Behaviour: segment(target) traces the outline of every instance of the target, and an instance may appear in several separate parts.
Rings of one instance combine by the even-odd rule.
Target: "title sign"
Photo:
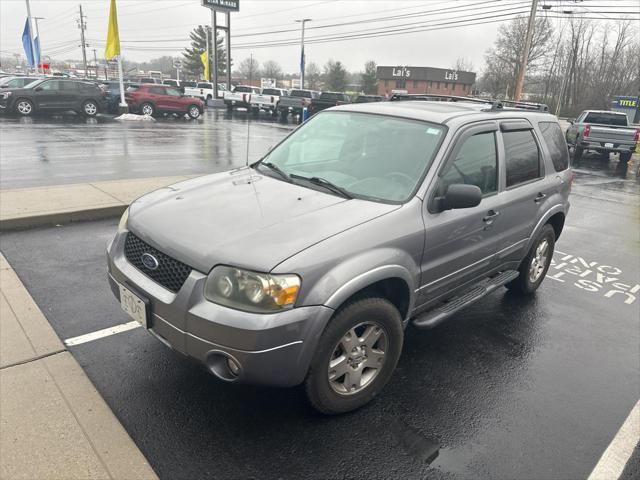
[[[411,70],[410,70],[406,67],[394,67],[392,70],[392,76],[394,77],[398,77],[409,78],[411,74]]]
[[[613,108],[617,108],[638,109],[638,98],[636,97],[622,96],[618,96],[613,99],[612,106]]]
[[[212,10],[223,11],[239,11],[239,0],[201,0],[201,5]]]

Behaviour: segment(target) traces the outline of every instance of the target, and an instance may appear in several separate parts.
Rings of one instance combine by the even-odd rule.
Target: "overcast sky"
[[[295,19],[312,18],[307,27],[305,52],[308,62],[312,61],[321,66],[329,59],[340,60],[352,71],[362,70],[365,61],[372,59],[381,65],[399,65],[452,67],[458,57],[464,57],[478,70],[482,67],[484,51],[493,44],[499,23],[518,14],[528,14],[531,0],[323,0],[240,0],[240,11],[231,14],[232,33],[232,56],[236,65],[251,53],[260,62],[275,60],[289,73],[299,69],[299,26]],[[197,24],[210,24],[210,11],[202,6],[200,0],[117,0],[123,54],[127,59],[140,61],[164,55],[178,56],[189,43],[188,34]],[[103,56],[110,0],[31,0],[32,17],[45,17],[39,23],[43,54],[58,59],[81,59],[80,34],[77,24],[80,2],[87,19],[88,56],[92,59],[94,47],[100,60]],[[25,0],[0,0],[0,48],[2,55],[23,54],[21,38],[27,13]],[[569,9],[599,18],[620,17],[616,14],[593,13],[623,9],[622,7],[638,5],[637,0],[583,0],[578,6],[570,0],[540,0],[540,5],[546,4],[553,7],[547,12]],[[386,33],[382,36],[338,41],[333,36]],[[292,45],[263,46],[269,42],[288,41]],[[331,40],[325,43],[313,43],[314,38]]]

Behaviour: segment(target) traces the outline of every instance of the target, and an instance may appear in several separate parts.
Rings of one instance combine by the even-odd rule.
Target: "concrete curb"
[[[0,423],[2,430],[0,437],[0,479],[26,479],[45,478],[50,479],[83,480],[88,478],[117,480],[136,479],[157,480],[157,476],[145,458],[72,355],[68,352],[5,258],[0,253],[0,322],[2,330],[0,357]]]
[[[25,229],[69,223],[80,221],[87,221],[118,217],[124,212],[128,205],[123,204],[106,207],[101,207],[97,208],[55,213],[12,218],[0,220],[0,231],[20,230]]]

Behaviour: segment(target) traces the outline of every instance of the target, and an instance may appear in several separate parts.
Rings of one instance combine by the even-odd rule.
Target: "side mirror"
[[[41,87],[36,87],[35,90],[37,92],[39,92],[43,90],[43,88]]]
[[[460,184],[453,184],[449,186],[445,195],[441,200],[441,210],[469,208],[479,205],[482,199],[482,193],[479,187],[474,185]]]

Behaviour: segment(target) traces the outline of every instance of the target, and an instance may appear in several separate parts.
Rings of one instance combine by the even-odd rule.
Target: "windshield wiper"
[[[288,182],[292,182],[290,175],[288,174],[279,167],[276,165],[270,162],[258,162],[255,166],[263,165],[275,172],[277,173],[284,179]]]
[[[300,175],[292,174],[289,177],[297,179],[305,180],[316,185],[323,187],[347,199],[353,199],[354,197],[347,191],[341,187],[323,178],[317,177],[305,177]]]

